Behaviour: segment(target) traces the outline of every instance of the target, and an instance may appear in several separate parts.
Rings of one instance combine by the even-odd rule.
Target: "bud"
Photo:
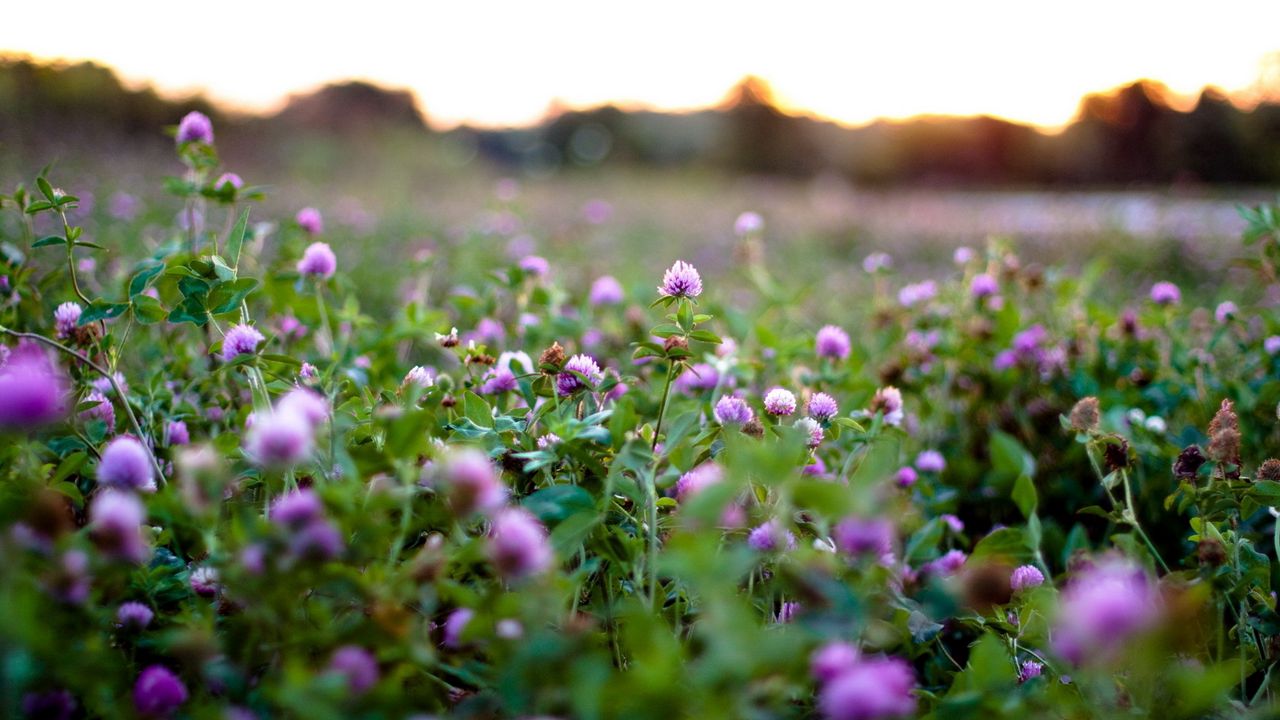
[[[1233,403],[1228,399],[1224,399],[1208,428],[1210,440],[1207,450],[1210,458],[1220,463],[1235,465],[1237,469],[1228,477],[1239,477],[1238,468],[1240,464],[1240,447],[1241,437],[1238,418],[1234,410]]]
[[[1099,403],[1097,398],[1090,396],[1079,400],[1072,409],[1069,416],[1069,422],[1072,429],[1079,433],[1084,433],[1096,430],[1099,423]]]
[[[1103,450],[1103,456],[1104,464],[1108,473],[1123,469],[1127,469],[1130,464],[1129,443],[1123,438],[1115,438],[1114,440],[1105,444]]]
[[[1204,538],[1197,544],[1197,557],[1199,562],[1202,566],[1213,567],[1219,567],[1226,563],[1227,557],[1225,549],[1221,542],[1213,538]]]
[[[1280,481],[1280,461],[1274,458],[1270,458],[1263,462],[1259,468],[1255,479],[1269,481]]]
[[[453,348],[460,344],[457,327],[453,327],[448,334],[435,333],[435,337],[442,347],[449,348]]]
[[[1206,459],[1198,445],[1190,445],[1181,451],[1173,466],[1173,473],[1176,478],[1183,479],[1189,479],[1195,477],[1200,467],[1205,463]]]
[[[689,346],[686,339],[678,335],[671,335],[664,342],[664,350],[669,356],[673,350],[687,351]]]
[[[566,355],[562,346],[558,342],[554,342],[547,349],[543,351],[539,358],[539,366],[544,368],[544,372],[548,374],[556,374],[566,361]]]

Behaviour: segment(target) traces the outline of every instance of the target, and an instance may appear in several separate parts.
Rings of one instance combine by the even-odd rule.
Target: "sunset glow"
[[[1280,47],[1273,28],[1280,26],[1280,3],[1238,1],[1204,5],[1087,0],[1073,3],[980,2],[964,3],[680,2],[661,0],[631,7],[578,0],[556,2],[414,3],[310,4],[232,1],[198,10],[175,10],[172,2],[133,2],[129,13],[112,3],[68,0],[58,4],[69,19],[65,24],[0,23],[0,50],[45,59],[92,59],[115,68],[132,84],[152,83],[171,95],[198,90],[238,108],[260,110],[277,107],[285,96],[334,80],[360,78],[413,90],[432,123],[524,124],[540,118],[551,104],[581,108],[609,102],[671,110],[715,105],[744,74],[759,75],[771,83],[784,106],[853,124],[925,114],[990,114],[1052,127],[1070,120],[1081,96],[1147,76],[1165,83],[1176,93],[1191,95],[1212,84],[1246,99],[1260,93],[1259,78]]]

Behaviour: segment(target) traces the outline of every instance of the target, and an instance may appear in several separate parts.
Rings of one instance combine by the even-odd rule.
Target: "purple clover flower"
[[[850,556],[874,555],[879,559],[884,559],[892,555],[895,530],[893,525],[888,519],[865,519],[853,517],[842,520],[832,530],[832,538],[838,550]]]
[[[234,190],[239,190],[245,185],[242,179],[237,173],[227,172],[219,176],[212,186],[216,189],[222,190],[228,187]]]
[[[797,407],[797,402],[793,393],[777,386],[766,393],[763,401],[764,409],[768,414],[776,416],[788,416],[794,413]]]
[[[1039,569],[1032,565],[1024,565],[1015,569],[1012,573],[1010,579],[1010,586],[1014,592],[1018,592],[1039,586],[1045,582],[1045,578],[1043,574]]]
[[[482,395],[494,395],[517,390],[519,386],[516,377],[509,368],[494,367],[485,374],[477,392]]]
[[[243,447],[251,461],[262,467],[287,467],[305,460],[311,453],[314,441],[314,427],[301,413],[277,410],[265,412],[257,412],[250,416],[252,424],[245,436]]]
[[[71,336],[78,326],[83,310],[77,302],[64,302],[55,309],[54,315],[56,336],[60,339],[65,339]]]
[[[748,403],[743,399],[733,396],[723,396],[716,404],[714,411],[715,418],[721,425],[735,425],[742,426],[754,419],[754,412]]]
[[[252,326],[243,323],[232,326],[227,332],[223,340],[221,357],[224,362],[230,362],[240,355],[245,354],[254,354],[259,344],[265,340],[264,335]]]
[[[443,643],[446,648],[456,649],[462,646],[461,636],[467,625],[475,615],[474,611],[469,608],[457,608],[449,614],[444,623],[443,636]]]
[[[559,395],[565,397],[572,395],[579,390],[599,384],[603,379],[603,374],[599,366],[593,358],[584,354],[576,354],[564,364],[564,371],[556,375],[556,388]],[[577,376],[575,372],[580,374],[586,378],[587,385]]]
[[[101,392],[93,390],[83,399],[82,404],[93,403],[93,405],[81,411],[78,416],[83,421],[87,422],[95,420],[100,420],[104,422],[108,431],[113,431],[115,424],[115,416],[114,407],[108,398]]]
[[[1019,666],[1018,681],[1020,684],[1042,675],[1044,664],[1033,660],[1026,660]]]
[[[825,393],[819,392],[811,396],[808,405],[808,412],[809,416],[820,422],[828,422],[834,418],[839,412],[838,405],[834,398]]]
[[[686,298],[695,298],[700,295],[703,289],[701,278],[697,270],[690,264],[682,260],[677,260],[670,269],[665,272],[662,283],[658,288],[660,294],[667,297]]]
[[[901,488],[908,488],[914,485],[918,479],[918,475],[915,469],[910,466],[904,466],[899,469],[895,475],[895,484]]]

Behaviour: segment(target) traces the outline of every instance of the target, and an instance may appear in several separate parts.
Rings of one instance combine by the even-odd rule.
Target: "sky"
[[[168,95],[201,91],[234,108],[259,111],[278,108],[289,93],[306,91],[335,80],[362,79],[412,90],[433,124],[521,125],[538,121],[551,105],[588,108],[605,102],[681,111],[718,103],[745,74],[763,76],[785,108],[856,125],[878,118],[898,119],[923,114],[988,114],[1051,128],[1070,122],[1083,95],[1146,77],[1164,82],[1176,93],[1193,96],[1209,84],[1243,96],[1255,91],[1267,57],[1274,76],[1280,65],[1280,0],[1163,0],[971,0],[967,1],[663,0],[612,3],[607,0],[486,0],[473,2],[238,0],[186,4],[163,1],[58,0],[59,22],[0,22],[0,52],[27,54],[40,59],[95,60],[117,69],[130,85],[152,84]]]

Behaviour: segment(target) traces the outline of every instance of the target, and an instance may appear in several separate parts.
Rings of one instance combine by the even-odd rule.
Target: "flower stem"
[[[664,389],[659,409],[653,439],[651,445],[651,451],[655,451],[660,434],[674,374],[675,361],[670,361],[668,365]]]

